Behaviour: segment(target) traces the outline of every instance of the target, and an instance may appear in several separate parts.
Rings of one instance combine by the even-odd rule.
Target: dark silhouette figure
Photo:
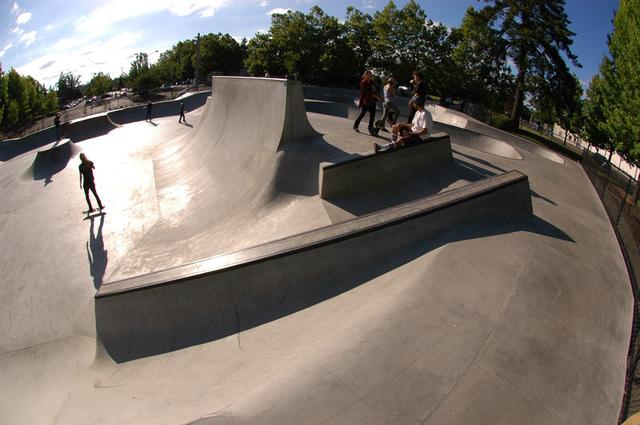
[[[182,123],[187,124],[185,116],[185,107],[183,102],[181,102],[180,106],[180,110],[179,123]]]
[[[147,102],[146,109],[146,121],[151,121],[152,119],[152,103],[150,100]]]
[[[59,140],[60,140],[60,114],[59,112],[55,114],[54,122],[56,135],[56,139]]]
[[[372,79],[372,74],[370,70],[366,70],[363,75],[360,84],[360,89],[359,106],[361,110],[353,125],[353,129],[355,132],[359,132],[358,128],[361,121],[368,112],[369,116],[368,130],[370,134],[374,135],[374,123],[376,111],[376,104],[378,99],[376,86]]]
[[[108,252],[104,248],[104,243],[102,234],[102,230],[104,222],[104,215],[100,215],[100,221],[97,233],[94,237],[94,223],[95,217],[91,217],[90,231],[89,240],[86,244],[87,257],[89,262],[90,270],[90,274],[93,278],[95,290],[98,290],[102,284],[108,261]]]
[[[413,77],[412,82],[414,86],[412,97],[409,102],[409,111],[407,123],[412,123],[414,116],[418,109],[416,105],[416,100],[421,97],[423,101],[426,101],[427,89],[426,84],[424,81],[424,75],[422,72],[415,70],[412,74]]]
[[[80,181],[80,187],[84,189],[85,196],[88,206],[88,213],[95,211],[92,206],[91,201],[89,195],[89,191],[92,192],[98,204],[99,209],[102,210],[104,207],[96,191],[94,178],[93,174],[93,170],[95,167],[92,161],[88,160],[85,154],[81,152],[80,156],[81,164],[79,165]]]

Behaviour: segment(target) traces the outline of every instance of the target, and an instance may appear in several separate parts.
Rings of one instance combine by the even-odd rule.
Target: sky
[[[137,52],[148,52],[150,62],[155,62],[161,52],[169,49],[179,41],[196,37],[197,33],[227,33],[239,40],[252,38],[257,32],[269,31],[272,14],[294,9],[306,13],[316,4],[326,13],[343,21],[348,4],[370,15],[388,4],[388,0],[194,0],[87,0],[71,2],[67,0],[0,0],[0,62],[4,71],[14,68],[22,75],[30,75],[47,87],[54,86],[61,72],[71,72],[82,77],[80,82],[87,83],[95,72],[105,72],[115,77],[128,70]],[[578,57],[582,68],[571,67],[585,87],[597,72],[603,56],[608,53],[607,36],[613,29],[612,20],[619,0],[566,0],[566,11],[571,22],[570,28],[575,34],[572,50]],[[473,0],[417,0],[429,19],[451,27],[459,27],[468,6],[482,7],[485,1]],[[396,5],[401,8],[407,0],[395,0]]]

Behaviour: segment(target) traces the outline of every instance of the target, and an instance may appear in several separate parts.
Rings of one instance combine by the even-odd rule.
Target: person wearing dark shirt
[[[376,93],[377,89],[375,84],[372,79],[372,74],[370,70],[367,70],[363,75],[360,84],[360,89],[359,106],[362,110],[356,119],[353,126],[354,131],[359,132],[358,128],[361,121],[368,111],[370,115],[369,118],[368,130],[370,134],[374,134],[374,123],[378,96]]]
[[[427,91],[426,83],[424,81],[424,76],[422,72],[416,70],[412,72],[413,78],[414,89],[411,100],[409,102],[409,110],[408,123],[412,123],[413,117],[418,109],[415,104],[416,98],[422,98],[423,102],[426,101]]]
[[[60,114],[61,113],[57,112],[54,119],[54,123],[56,135],[56,139],[59,140],[60,140]]]
[[[185,107],[183,102],[181,102],[180,106],[180,110],[179,123],[180,123],[184,122],[186,125],[185,111]]]
[[[146,121],[150,121],[152,120],[151,116],[152,108],[152,102],[149,100],[146,106],[146,110],[147,114]]]
[[[80,180],[80,187],[84,190],[85,196],[88,206],[88,212],[94,212],[89,195],[89,191],[92,192],[98,204],[99,210],[105,209],[96,191],[93,170],[95,167],[93,162],[87,159],[85,154],[81,152],[80,157],[81,162],[79,166]]]

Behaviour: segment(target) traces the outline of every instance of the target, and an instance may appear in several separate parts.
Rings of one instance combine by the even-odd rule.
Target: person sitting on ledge
[[[431,114],[424,108],[424,98],[418,98],[413,102],[418,109],[414,116],[411,124],[401,123],[396,123],[392,128],[392,137],[390,143],[384,145],[380,145],[374,142],[374,149],[376,153],[385,150],[390,149],[408,144],[413,144],[418,143],[429,138],[433,125],[433,120]]]

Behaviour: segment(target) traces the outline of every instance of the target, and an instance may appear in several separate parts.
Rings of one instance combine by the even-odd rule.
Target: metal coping
[[[528,180],[527,176],[515,170],[495,176],[443,193],[395,206],[346,221],[262,244],[231,253],[223,254],[172,268],[124,279],[116,282],[103,284],[94,297],[101,298],[176,283],[223,272],[299,253],[346,240],[434,213],[516,184]]]

